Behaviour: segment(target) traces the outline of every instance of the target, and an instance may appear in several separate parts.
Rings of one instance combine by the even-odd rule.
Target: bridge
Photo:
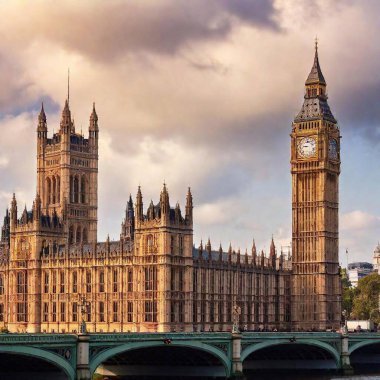
[[[161,373],[168,377],[173,376],[236,378],[242,378],[253,371],[272,369],[328,369],[343,373],[351,372],[369,364],[380,366],[380,333],[343,334],[330,332],[266,332],[222,333],[210,332],[208,333],[153,333],[76,334],[0,334],[0,372],[3,377],[7,372],[17,379],[44,379],[49,378],[73,380],[85,380],[96,378],[119,376],[143,376]]]

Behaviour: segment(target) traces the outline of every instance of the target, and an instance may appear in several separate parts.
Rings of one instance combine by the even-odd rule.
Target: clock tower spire
[[[291,143],[292,205],[292,252],[293,264],[292,299],[292,323],[295,328],[304,329],[323,329],[339,327],[341,310],[341,290],[339,274],[338,243],[338,185],[340,170],[340,133],[339,128],[327,102],[326,83],[319,64],[317,41],[313,65],[305,83],[305,92],[303,106],[292,124]]]

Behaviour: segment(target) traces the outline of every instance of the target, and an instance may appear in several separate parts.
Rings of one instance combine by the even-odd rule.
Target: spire
[[[169,201],[169,195],[167,189],[165,181],[163,185],[163,189],[161,192],[160,198],[161,214],[165,216],[169,217],[170,206]]]
[[[305,83],[306,85],[317,84],[321,84],[326,85],[326,82],[322,73],[319,62],[318,51],[318,41],[316,37],[315,44],[315,53],[313,65],[307,79]]]
[[[270,248],[270,258],[274,257],[276,254],[275,250],[275,246],[274,242],[273,235],[272,236]]]
[[[219,261],[222,261],[223,259],[223,252],[222,245],[220,242],[219,251]]]
[[[60,121],[61,131],[64,133],[70,133],[71,129],[71,123],[72,125],[71,118],[71,113],[69,107],[68,100],[66,99],[63,111],[62,110],[61,123]]]
[[[142,197],[141,188],[142,187],[138,186],[138,190],[136,198],[136,219],[139,220],[143,220],[143,202]]]
[[[97,131],[99,130],[98,125],[98,118],[95,107],[95,101],[93,104],[92,114],[91,112],[89,126],[89,131]]]
[[[188,187],[188,190],[186,198],[186,199],[185,218],[188,223],[192,223],[193,215],[193,202],[192,195],[190,187]]]
[[[209,237],[206,245],[205,248],[210,254],[211,250],[211,242]]]
[[[38,117],[39,123],[46,123],[46,115],[44,109],[44,105],[42,101],[41,106],[41,108],[40,113]]]

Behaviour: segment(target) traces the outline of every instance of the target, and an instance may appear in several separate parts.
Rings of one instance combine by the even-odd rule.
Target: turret
[[[41,108],[40,115],[39,113],[38,119],[37,134],[38,138],[41,143],[46,143],[47,135],[47,121],[43,103],[42,102]]]
[[[64,109],[63,109],[61,118],[60,127],[60,132],[63,134],[70,135],[72,128],[71,113],[69,107],[68,101],[66,99],[65,104]]]
[[[167,222],[169,221],[170,206],[169,201],[169,195],[166,186],[166,185],[164,182],[163,189],[161,192],[160,197],[161,217],[162,221]]]
[[[8,207],[6,210],[6,215],[5,215],[3,224],[1,232],[1,243],[6,243],[9,247],[10,241],[10,217]]]
[[[219,261],[223,261],[223,249],[221,244],[220,242],[219,251]]]
[[[252,251],[252,262],[254,266],[257,264],[257,252],[255,242],[255,241],[253,238],[251,253]]]
[[[276,265],[276,253],[274,241],[272,235],[272,238],[270,248],[270,256],[269,254],[270,263],[274,268]]]
[[[41,219],[41,199],[38,193],[37,194],[35,200],[33,203],[33,221],[38,225]]]
[[[208,254],[208,258],[210,262],[212,260],[212,256],[211,253],[212,249],[210,239],[209,237],[206,245],[205,248]]]
[[[17,223],[17,203],[15,195],[15,193],[13,193],[13,196],[11,204],[10,218],[10,222],[11,228],[14,227],[16,227]]]
[[[190,187],[189,186],[186,200],[186,212],[185,217],[186,221],[188,224],[192,224],[193,218],[193,202],[192,195]]]
[[[139,185],[136,199],[136,212],[135,212],[137,221],[138,220],[141,221],[143,220],[143,202],[142,197],[141,188]]]
[[[232,246],[231,243],[230,243],[228,251],[228,263],[232,263],[232,252],[233,254],[232,250]]]
[[[95,107],[95,103],[93,103],[93,107],[92,112],[90,116],[89,127],[89,135],[90,145],[98,147],[97,146],[97,144],[99,135],[98,118]]]

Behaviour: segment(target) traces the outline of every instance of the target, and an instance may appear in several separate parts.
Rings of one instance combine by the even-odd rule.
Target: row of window
[[[57,293],[57,289],[59,293],[65,293],[66,286],[65,281],[65,272],[59,272],[59,283],[57,283],[57,272],[53,271],[50,277],[50,273],[44,272],[43,293],[50,293],[50,280],[52,287],[52,293]],[[91,293],[95,285],[92,280],[92,274],[89,270],[85,274],[84,288],[86,293]],[[77,270],[71,273],[71,293],[78,293],[79,286],[78,283],[79,278]],[[106,288],[105,283],[105,272],[101,270],[98,274],[98,287],[97,291],[101,293],[105,292]],[[115,269],[112,273],[112,292],[116,292],[120,291],[119,286],[119,272]],[[133,292],[133,272],[131,268],[127,273],[127,292]]]

